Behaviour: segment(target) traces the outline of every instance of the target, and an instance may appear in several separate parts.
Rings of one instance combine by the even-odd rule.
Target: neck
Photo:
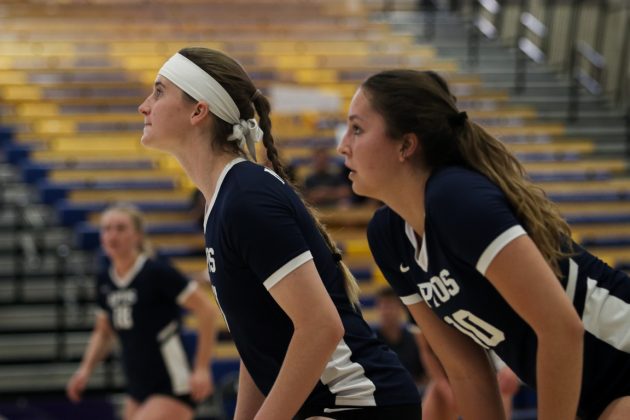
[[[429,172],[409,171],[412,173],[407,173],[392,179],[403,180],[395,185],[390,186],[380,199],[389,207],[402,217],[411,226],[418,235],[424,235],[425,203],[425,187],[430,174]]]
[[[113,266],[116,273],[119,277],[122,277],[128,273],[131,269],[135,263],[139,255],[139,252],[135,252],[127,256],[121,256],[112,261]]]
[[[197,143],[198,147],[191,147],[178,153],[174,153],[174,157],[177,159],[188,176],[196,186],[202,193],[207,201],[211,199],[215,191],[218,179],[222,171],[228,163],[238,156],[229,153],[221,152],[217,153],[212,149],[207,139]]]

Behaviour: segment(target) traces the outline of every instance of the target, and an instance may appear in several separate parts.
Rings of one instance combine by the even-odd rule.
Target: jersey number
[[[131,311],[132,307],[127,305],[118,305],[113,310],[113,323],[116,329],[121,330],[127,330],[133,328],[133,320],[131,315]]]
[[[472,338],[479,345],[487,349],[493,348],[501,342],[505,340],[505,336],[503,332],[475,315],[466,310],[460,309],[452,314],[452,316],[445,316],[444,319],[447,323],[453,326],[463,333]]]
[[[214,256],[214,249],[212,248],[206,248],[206,251],[207,263],[209,271],[213,273],[216,272],[216,264]]]

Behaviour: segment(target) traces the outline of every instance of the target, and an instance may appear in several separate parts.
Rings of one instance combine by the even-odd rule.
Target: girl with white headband
[[[185,48],[167,61],[159,72],[152,93],[138,109],[146,117],[142,141],[144,145],[169,152],[176,158],[207,200],[204,228],[208,267],[213,289],[241,358],[236,419],[285,419],[321,416],[337,419],[362,419],[375,418],[419,419],[421,414],[419,396],[412,379],[393,353],[377,341],[358,308],[358,287],[326,231],[306,207],[287,179],[272,137],[268,102],[236,61],[220,52],[201,48]],[[249,160],[256,158],[254,143],[263,141],[273,171]]]

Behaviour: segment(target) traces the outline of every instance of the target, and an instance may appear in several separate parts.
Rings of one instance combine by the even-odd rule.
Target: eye
[[[354,124],[351,127],[352,134],[355,135],[360,135],[362,132],[362,130],[358,125]]]
[[[161,88],[156,88],[153,95],[155,98],[159,98],[162,94],[163,93]]]

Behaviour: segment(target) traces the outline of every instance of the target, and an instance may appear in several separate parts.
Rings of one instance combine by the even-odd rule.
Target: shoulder
[[[141,272],[145,272],[155,274],[162,274],[171,275],[176,273],[176,269],[168,262],[166,261],[153,258],[148,258],[145,263],[141,271]]]
[[[266,213],[272,209],[280,207],[286,207],[295,193],[291,187],[278,175],[269,168],[250,162],[245,162],[236,166],[227,186],[223,201],[224,212],[231,217],[256,216],[261,212]]]
[[[405,237],[405,222],[397,213],[387,206],[383,206],[376,211],[373,216],[368,225],[367,232],[368,243],[373,253],[380,254],[391,254],[394,248],[400,249],[400,238]]]
[[[427,209],[432,207],[445,205],[449,206],[454,205],[461,207],[468,206],[480,201],[481,197],[489,195],[502,195],[501,189],[492,182],[486,177],[480,173],[463,167],[453,166],[439,169],[431,175],[427,183],[425,197]]]
[[[403,226],[404,222],[402,218],[390,208],[387,206],[383,206],[376,210],[368,225],[368,234],[382,234],[393,231]]]
[[[105,283],[110,281],[109,269],[109,265],[100,268],[96,276],[96,279],[98,283]]]
[[[245,161],[234,166],[230,171],[230,176],[232,187],[242,190],[259,190],[261,186],[270,187],[280,187],[286,185],[286,182],[272,170],[262,165],[249,161]]]

